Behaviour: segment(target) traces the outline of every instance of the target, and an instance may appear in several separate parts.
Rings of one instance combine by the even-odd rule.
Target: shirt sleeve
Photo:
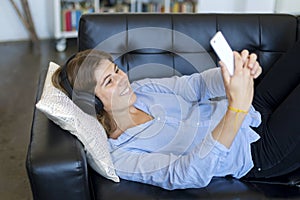
[[[171,93],[182,96],[186,100],[192,102],[210,99],[210,98],[221,97],[226,96],[222,77],[220,68],[213,68],[205,71],[201,73],[197,73],[190,75],[180,76],[182,77],[174,76],[169,78],[165,78],[151,79],[149,78],[137,81],[131,84],[135,91],[161,93]]]
[[[184,155],[175,155],[171,153],[147,152],[142,152],[139,150],[120,148],[115,149],[112,153],[113,162],[119,177],[123,179],[145,183],[161,187],[168,190],[190,188],[200,188],[208,185],[214,175],[216,170],[221,170],[217,168],[222,165],[229,150],[224,146],[213,139],[210,133],[208,134],[201,144],[195,147],[195,149],[188,154]]]

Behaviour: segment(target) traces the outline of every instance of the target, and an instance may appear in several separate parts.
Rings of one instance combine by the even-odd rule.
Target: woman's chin
[[[133,93],[131,93],[127,95],[122,96],[122,98],[117,102],[118,101],[114,102],[114,101],[112,102],[111,111],[115,111],[117,112],[121,111],[128,110],[128,108],[132,107],[136,101],[137,98],[135,93],[131,92]]]

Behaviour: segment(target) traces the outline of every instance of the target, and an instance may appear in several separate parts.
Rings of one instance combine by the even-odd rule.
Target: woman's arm
[[[187,101],[194,102],[215,97],[220,97],[226,95],[224,87],[223,82],[222,76],[220,68],[213,68],[205,71],[201,73],[197,73],[190,75],[186,75],[179,77],[175,76],[168,78],[145,79],[137,81],[132,84],[133,89],[137,91],[142,90],[143,92],[156,93],[170,93],[181,96],[183,98]]]
[[[118,148],[111,152],[114,165],[118,176],[123,179],[145,183],[158,186],[169,190],[176,189],[195,188],[199,188],[207,186],[216,172],[221,170],[222,163],[226,161],[226,156],[229,150],[225,147],[217,142],[212,138],[211,134],[207,134],[204,140],[188,154],[176,155],[172,153],[150,152],[124,147]]]
[[[240,54],[234,51],[235,66],[234,75],[230,76],[228,71],[224,63],[220,62],[225,87],[226,95],[228,99],[228,103],[229,107],[226,113],[220,122],[213,131],[212,134],[213,138],[228,148],[230,147],[250,107],[253,99],[254,89],[254,81],[253,79],[258,77],[261,72],[261,68],[256,60],[257,58],[255,54],[249,55],[249,51],[245,50]]]

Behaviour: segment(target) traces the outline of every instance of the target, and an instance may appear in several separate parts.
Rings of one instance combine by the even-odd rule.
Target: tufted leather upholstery
[[[209,40],[217,30],[221,30],[234,50],[240,51],[245,48],[258,54],[259,60],[263,68],[263,74],[261,78],[268,72],[274,62],[293,45],[300,35],[299,18],[291,15],[259,14],[92,14],[81,17],[78,41],[79,52],[85,49],[94,48],[104,50],[112,54],[121,68],[128,73],[131,80],[146,77],[154,77],[171,76],[175,74],[189,74],[215,66],[216,58],[209,44]],[[31,133],[31,140],[29,145],[26,165],[31,184],[34,199],[81,199],[201,199],[220,199],[263,199],[277,197],[300,197],[299,187],[290,187],[299,177],[299,172],[275,179],[269,180],[257,180],[249,182],[233,179],[229,177],[221,178],[214,178],[206,188],[169,191],[156,187],[123,180],[119,183],[114,183],[96,174],[87,164],[83,146],[77,139],[60,128],[49,120],[40,111],[35,110]],[[45,76],[45,73],[41,75],[37,99],[40,98]],[[283,183],[287,185],[267,184],[262,182]],[[143,70],[139,70],[139,66],[145,66]]]
[[[197,64],[197,59],[207,52],[215,59],[209,40],[218,30],[222,30],[232,49],[239,51],[246,48],[253,52],[257,53],[261,64],[264,68],[264,73],[268,70],[280,55],[293,45],[297,38],[297,20],[294,16],[282,15],[251,15],[239,14],[241,15],[215,14],[145,14],[134,15],[114,14],[109,14],[100,16],[94,15],[87,15],[83,17],[80,23],[79,44],[79,50],[91,48],[101,48],[117,56],[121,55],[122,65],[126,71],[130,70],[136,66],[148,62],[160,63],[172,67],[183,74],[189,74],[197,71],[197,68],[182,58],[194,56]],[[201,45],[198,49],[190,39]],[[164,76],[173,74],[162,74],[161,71],[156,75]],[[147,45],[151,47],[157,47],[157,49],[149,48],[144,49]],[[101,45],[106,41],[109,45]],[[205,66],[202,70],[210,66]],[[182,43],[182,39],[187,39],[183,42]]]

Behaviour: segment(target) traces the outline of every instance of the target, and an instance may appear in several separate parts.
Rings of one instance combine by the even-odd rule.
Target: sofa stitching
[[[172,52],[170,53],[174,54],[172,56],[172,61],[173,75],[175,75],[175,61],[174,46],[174,15],[171,15],[171,23],[172,35],[171,42],[172,40],[171,44],[172,42],[171,50]]]
[[[262,32],[261,28],[262,30],[261,21],[261,17],[259,14],[258,18],[259,32],[259,52],[261,52],[262,46],[262,39],[261,34],[262,36]]]
[[[125,27],[126,25],[125,29],[126,27],[125,33],[126,31],[126,51],[125,55],[121,55],[127,57],[128,57],[129,50],[128,45],[128,15],[125,15],[125,20],[126,24]],[[125,58],[126,62],[126,69],[129,76],[129,73],[128,73],[130,69],[129,70],[129,65],[128,58]]]
[[[73,145],[74,149],[76,152],[76,158],[77,156],[76,161],[77,159],[76,164],[76,168],[78,172],[83,171],[84,173],[82,175],[84,176],[82,178],[87,180],[87,184],[83,185],[85,191],[88,191],[88,195],[90,198],[89,183],[88,178],[87,161],[85,163],[83,159],[82,163],[80,160],[81,156],[80,156],[81,154],[79,150],[80,149],[82,149],[76,146],[81,145],[81,143],[76,141],[78,140],[74,138],[73,141]],[[86,196],[84,191],[83,196],[84,199]],[[80,172],[79,175],[81,175],[81,174]],[[85,180],[84,182],[86,182]],[[88,187],[85,187],[86,186]]]

